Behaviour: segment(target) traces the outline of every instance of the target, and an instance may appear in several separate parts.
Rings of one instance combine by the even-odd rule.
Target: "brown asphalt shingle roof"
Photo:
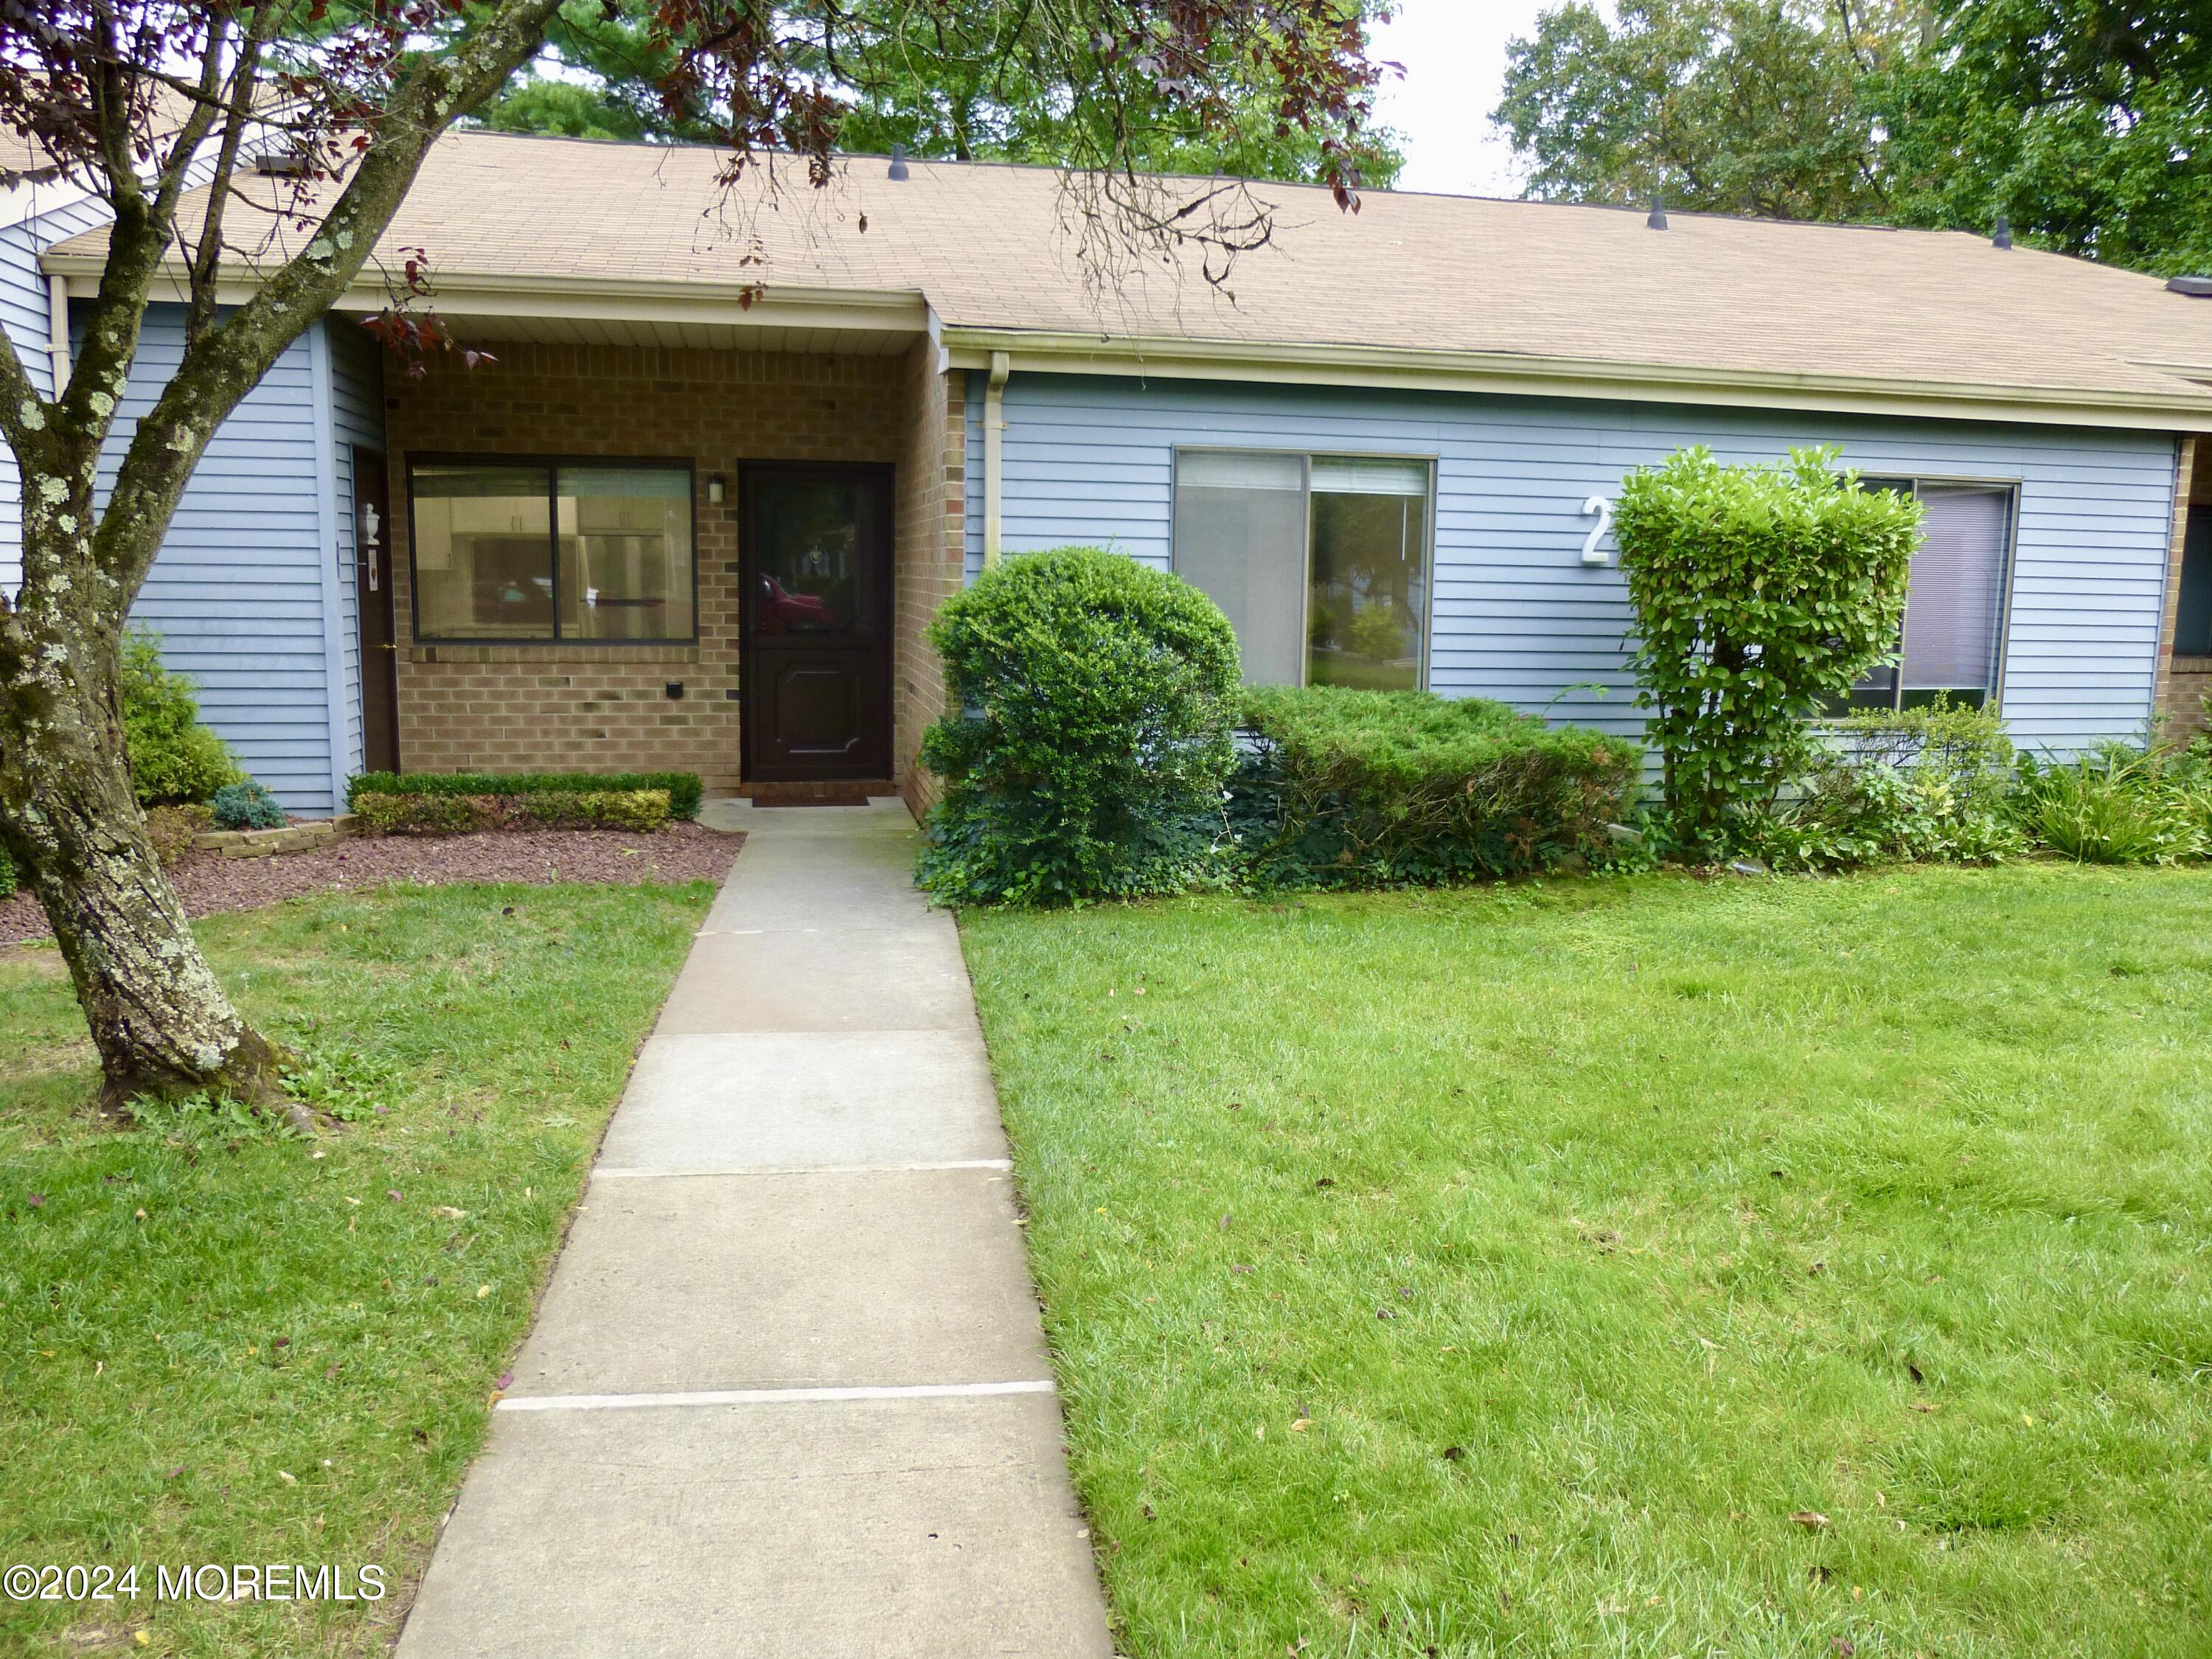
[[[881,158],[851,158],[830,191],[813,193],[787,161],[781,198],[766,203],[757,181],[738,191],[750,213],[724,204],[714,181],[724,157],[714,150],[460,131],[438,143],[384,240],[383,252],[425,246],[442,282],[474,276],[908,290],[924,295],[946,326],[1236,342],[1510,354],[1699,370],[2089,393],[2212,398],[2183,368],[2212,377],[2212,302],[2170,294],[2156,278],[2027,249],[2000,251],[1976,234],[1749,221],[1676,212],[1665,233],[1647,228],[1643,210],[1369,191],[1358,216],[1340,214],[1322,189],[1268,184],[1254,189],[1278,206],[1276,243],[1237,264],[1233,302],[1198,280],[1164,272],[1124,286],[1103,311],[1093,303],[1067,232],[1059,174],[1048,168],[913,161],[909,180],[891,182]],[[100,232],[57,251],[97,252]]]

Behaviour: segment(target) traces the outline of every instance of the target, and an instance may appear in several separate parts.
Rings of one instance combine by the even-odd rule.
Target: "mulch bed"
[[[329,849],[242,860],[198,851],[188,852],[169,872],[170,878],[191,917],[245,910],[306,895],[378,887],[390,883],[641,884],[720,880],[726,875],[744,838],[684,823],[651,835],[610,830],[518,830],[443,836],[365,836],[343,839]],[[34,896],[21,892],[0,901],[0,945],[46,938],[50,931]]]

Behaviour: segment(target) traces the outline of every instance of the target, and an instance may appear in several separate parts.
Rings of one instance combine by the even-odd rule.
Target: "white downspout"
[[[48,354],[50,361],[52,399],[58,400],[68,384],[71,365],[67,281],[61,274],[49,274],[47,278],[49,309]]]
[[[1000,564],[1001,558],[1003,431],[1003,394],[1011,370],[1010,353],[1003,350],[992,351],[983,419],[984,464],[983,564],[987,570]]]

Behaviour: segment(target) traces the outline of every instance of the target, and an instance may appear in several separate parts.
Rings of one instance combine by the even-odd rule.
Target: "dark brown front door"
[[[891,471],[888,466],[758,464],[740,471],[742,548],[741,714],[744,776],[757,782],[890,777],[892,515]]]
[[[352,450],[364,762],[368,771],[398,771],[396,635],[390,550],[390,514],[385,456],[357,447]]]

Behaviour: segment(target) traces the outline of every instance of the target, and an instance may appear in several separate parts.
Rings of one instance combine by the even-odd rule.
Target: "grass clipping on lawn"
[[[1213,898],[1067,914],[972,913],[963,918],[1069,1417],[1073,1464],[1131,1655],[1830,1654],[2199,1654],[2212,1620],[2212,1114],[2202,1076],[2212,1024],[2212,878],[2026,867],[1911,869],[1840,881],[1707,884],[1674,877],[1258,903]]]
[[[265,1032],[337,1063],[321,1075],[356,1120],[319,1142],[226,1139],[212,1122],[187,1133],[107,1131],[86,1114],[96,1068],[69,981],[52,949],[0,949],[0,1562],[142,1564],[137,1601],[0,1603],[0,1641],[223,1656],[384,1652],[485,1424],[501,1370],[520,1341],[599,1133],[713,891],[700,882],[682,887],[471,886],[320,897],[196,924],[224,985]],[[379,1603],[154,1603],[155,1564],[380,1564],[389,1588]]]

